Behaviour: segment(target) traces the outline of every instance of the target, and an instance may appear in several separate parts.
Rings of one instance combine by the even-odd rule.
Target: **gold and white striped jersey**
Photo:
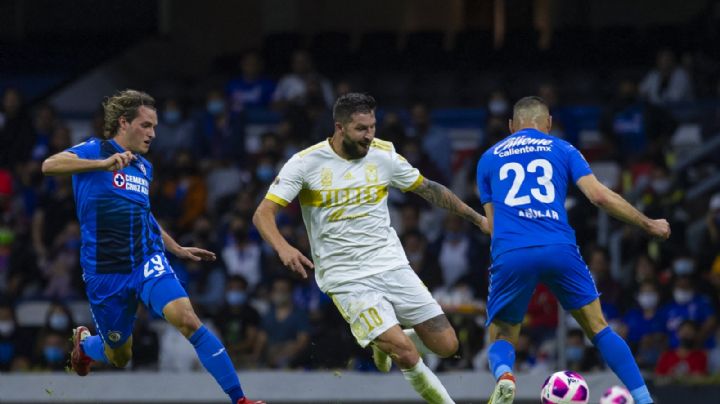
[[[422,174],[397,153],[390,142],[374,139],[366,156],[356,160],[346,160],[334,152],[328,139],[298,153],[288,160],[270,187],[266,198],[285,207],[298,195],[312,250],[312,259],[315,265],[317,283],[324,292],[332,291],[334,287],[349,281],[396,268],[409,263],[395,230],[391,227],[387,203],[388,188],[392,186],[405,191],[413,190],[423,182]]]

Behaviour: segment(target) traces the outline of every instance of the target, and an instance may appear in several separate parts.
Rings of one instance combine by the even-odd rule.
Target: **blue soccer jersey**
[[[494,225],[492,241],[492,255],[494,259],[506,251],[526,247],[557,244],[576,244],[575,233],[568,223],[564,205],[569,181],[575,183],[578,179],[591,173],[590,167],[579,151],[566,141],[533,129],[524,129],[513,134],[490,148],[482,155],[477,168],[477,181],[482,204],[492,202],[494,209]]]
[[[154,255],[165,252],[160,229],[150,210],[149,188],[153,172],[152,165],[141,156],[135,154],[137,158],[127,167],[118,171],[95,171],[73,175],[73,188],[82,235],[81,262],[85,275],[115,273],[130,273]],[[102,140],[94,138],[66,150],[84,159],[105,159],[116,153],[125,151],[113,140]]]

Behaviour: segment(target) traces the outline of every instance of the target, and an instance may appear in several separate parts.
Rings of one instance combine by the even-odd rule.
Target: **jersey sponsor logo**
[[[377,183],[378,181],[378,172],[377,165],[373,163],[370,163],[365,165],[365,175],[367,183],[372,184]]]
[[[511,137],[500,143],[493,149],[493,154],[502,157],[520,154],[536,152],[548,152],[552,151],[553,139],[542,139],[534,138],[523,135],[516,137]]]
[[[346,208],[340,208],[333,212],[328,216],[328,222],[334,222],[346,220],[352,220],[369,216],[369,213],[365,212],[364,213],[352,214],[345,215]]]
[[[125,189],[126,183],[126,179],[125,174],[121,173],[123,172],[114,171],[113,176],[113,187],[121,189]]]
[[[331,169],[329,168],[322,168],[321,171],[320,175],[321,179],[321,186],[325,187],[329,187],[332,186],[332,181],[333,173]]]
[[[300,192],[299,197],[301,205],[324,208],[328,208],[340,206],[361,205],[365,204],[370,205],[375,205],[381,202],[387,196],[388,190],[387,185],[373,185],[369,186],[339,189],[317,190],[304,189]]]

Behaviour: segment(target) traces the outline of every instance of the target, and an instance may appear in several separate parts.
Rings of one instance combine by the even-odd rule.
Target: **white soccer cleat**
[[[506,373],[501,376],[496,385],[488,404],[512,404],[515,396],[516,385],[514,376],[510,373]]]
[[[381,350],[373,343],[371,347],[373,351],[373,359],[374,363],[378,370],[385,373],[389,372],[392,366],[392,361],[389,355]]]

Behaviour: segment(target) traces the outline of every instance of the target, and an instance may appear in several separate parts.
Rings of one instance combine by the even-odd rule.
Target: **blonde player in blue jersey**
[[[566,310],[570,311],[613,371],[629,389],[638,404],[652,403],[652,399],[627,344],[608,325],[602,314],[598,292],[588,269],[579,253],[573,229],[568,224],[564,203],[569,182],[575,183],[591,202],[624,222],[638,226],[652,236],[667,239],[670,234],[669,224],[665,219],[652,220],[645,216],[621,197],[598,181],[580,152],[564,140],[548,135],[553,122],[546,104],[540,97],[524,97],[515,104],[510,125],[511,135],[490,148],[482,155],[477,168],[477,180],[482,202],[492,231],[490,282],[487,308],[490,344],[488,355],[490,368],[498,382],[490,399],[490,404],[507,404],[513,402],[516,387],[512,371],[515,355],[514,349],[529,300],[538,282],[546,283]]]
[[[107,99],[103,105],[105,114],[105,139],[94,138],[52,156],[43,162],[42,170],[45,175],[72,175],[73,188],[82,235],[81,262],[86,290],[98,335],[91,335],[87,327],[81,326],[74,330],[71,366],[78,375],[84,376],[89,373],[92,362],[108,363],[121,368],[126,366],[132,355],[132,333],[138,302],[165,319],[187,338],[194,347],[201,362],[234,404],[264,404],[246,399],[230,358],[221,342],[204,326],[195,313],[185,291],[180,284],[165,256],[166,250],[179,258],[193,260],[215,260],[215,253],[198,248],[181,246],[162,230],[150,210],[149,188],[153,177],[153,166],[141,155],[147,153],[156,134],[157,118],[154,99],[146,93],[127,89]]]

